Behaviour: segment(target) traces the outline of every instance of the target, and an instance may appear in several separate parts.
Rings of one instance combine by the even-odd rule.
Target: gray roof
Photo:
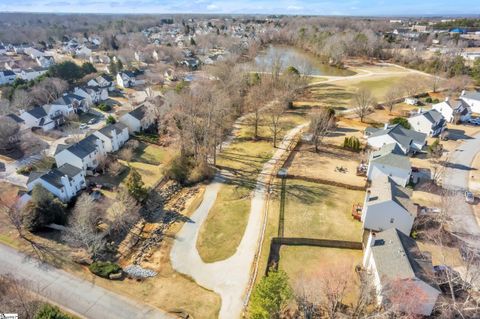
[[[120,122],[116,122],[118,123],[111,124],[104,127],[98,130],[100,133],[110,138],[112,138],[112,134],[111,133],[114,129],[117,135],[121,134],[123,130],[127,128],[128,127],[124,124]]]
[[[469,91],[471,92],[467,92],[461,96],[461,98],[463,97],[471,99],[480,101],[480,92],[476,91]]]
[[[137,119],[141,121],[144,117],[146,113],[146,107],[144,104],[129,112],[130,115]]]
[[[0,72],[1,72],[5,75],[3,76],[14,76],[15,74],[13,71],[9,70],[3,70],[1,71]]]
[[[32,109],[27,111],[27,113],[28,113],[34,117],[38,119],[42,118],[46,116],[47,116],[47,114],[43,108],[39,106],[37,106]]]
[[[392,228],[376,234],[371,249],[378,274],[383,285],[388,284],[390,280],[405,279],[410,279],[417,278],[425,282],[438,290],[439,289],[433,278],[433,268],[430,256],[421,253],[415,241],[397,229]]]
[[[32,172],[28,179],[27,184],[39,178],[60,189],[63,185],[60,179],[64,176],[67,176],[70,180],[82,172],[82,170],[67,163],[57,168],[55,168],[47,172]]]
[[[440,123],[445,120],[442,114],[436,110],[433,109],[426,112],[421,113],[413,116],[411,118],[419,117],[420,116],[424,116],[430,123],[435,124]]]
[[[380,150],[372,152],[370,159],[371,162],[377,163],[389,166],[396,167],[406,170],[411,170],[411,166],[409,158],[405,156],[403,152],[397,144],[391,143],[392,144],[387,144],[383,146]]]
[[[413,203],[410,198],[412,192],[408,189],[398,185],[392,180],[387,176],[379,176],[373,180],[371,186],[369,190],[370,194],[369,198],[366,204],[367,206],[376,204],[382,202],[393,201],[412,215],[415,216],[416,214],[416,207]]]
[[[66,94],[54,101],[53,104],[62,105],[68,105],[72,104],[75,100],[77,101],[81,101],[85,99],[84,97],[71,93],[67,93],[69,94]]]
[[[420,144],[424,144],[427,136],[426,134],[407,129],[400,125],[401,124],[397,124],[388,127],[384,129],[377,130],[371,133],[370,137],[375,137],[384,135],[388,135],[392,137],[398,143],[407,148],[411,143],[413,141]]]
[[[13,113],[9,113],[11,114],[7,114],[6,117],[8,117],[13,120],[17,123],[24,123],[24,120],[15,114]]]
[[[96,143],[97,137],[93,135],[89,135],[80,141],[74,144],[67,147],[63,145],[59,145],[57,148],[56,154],[57,154],[63,150],[66,149],[72,153],[76,156],[82,159],[86,157],[92,153],[96,151],[97,147]],[[60,150],[58,149],[61,148]]]

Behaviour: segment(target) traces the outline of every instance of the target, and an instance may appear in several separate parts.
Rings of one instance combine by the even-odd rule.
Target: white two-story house
[[[119,122],[117,123],[108,125],[94,132],[93,135],[94,135],[104,142],[104,148],[107,153],[116,152],[128,141],[129,137],[128,127],[124,124]]]
[[[405,154],[421,151],[426,144],[426,134],[412,130],[406,129],[399,124],[394,125],[385,125],[384,129],[368,128],[365,131],[365,135],[368,145],[375,149],[379,149],[385,145],[394,143],[398,145]]]
[[[132,72],[128,71],[118,72],[116,79],[117,85],[123,88],[126,88],[135,86],[136,84],[135,74]]]
[[[147,104],[142,104],[142,105],[120,117],[119,121],[127,126],[131,134],[142,131],[147,129],[154,124],[154,120],[152,116],[148,116]]]
[[[370,156],[367,172],[367,180],[372,181],[383,176],[387,176],[397,184],[404,187],[409,183],[412,170],[409,158],[406,156],[397,144],[394,143],[383,146],[380,150],[372,152]]]
[[[363,225],[363,229],[367,231],[382,231],[391,228],[396,228],[407,234],[410,234],[416,214],[416,208],[410,198],[410,190],[398,185],[386,176],[380,176],[372,181],[371,187],[367,190],[362,212],[361,220]]]
[[[461,101],[462,100],[468,105],[473,113],[480,113],[480,92],[474,91],[469,92],[463,91],[460,97]]]
[[[54,195],[64,202],[70,201],[82,188],[86,187],[85,176],[83,171],[79,168],[66,163],[61,166],[44,173],[39,173],[35,172],[31,173],[27,182],[27,188],[29,192],[38,184],[42,185],[46,189]]]
[[[450,101],[448,98],[444,101],[433,105],[432,109],[437,111],[442,114],[446,121],[450,123],[455,123],[468,121],[470,119],[471,115],[470,107],[462,100],[454,102]]]
[[[395,228],[390,229],[377,233],[370,233],[364,252],[363,264],[376,291],[377,303],[398,312],[403,312],[411,316],[421,315],[426,317],[431,314],[441,292],[434,279],[431,257],[421,253],[415,241],[406,234]]]
[[[104,142],[95,135],[90,135],[81,140],[81,141],[69,146],[65,145],[58,145],[54,156],[58,167],[62,166],[63,164],[68,163],[80,169],[85,173],[93,170],[98,167],[99,163],[106,155]]]
[[[425,112],[419,113],[407,119],[410,124],[412,129],[418,132],[423,133],[429,136],[436,137],[442,133],[446,126],[446,122],[444,118],[441,113],[434,109]]]

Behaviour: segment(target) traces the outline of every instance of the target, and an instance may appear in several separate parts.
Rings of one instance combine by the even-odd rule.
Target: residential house
[[[51,103],[53,105],[58,105],[73,109],[76,114],[79,111],[87,112],[89,109],[91,105],[88,100],[84,97],[76,94],[74,93],[64,93],[63,95]]]
[[[2,44],[0,44],[0,55],[4,55],[8,52],[7,51],[6,47]]]
[[[112,91],[114,88],[113,78],[107,75],[103,75],[99,76],[94,79],[90,80],[87,84],[88,86],[95,87],[105,88],[109,90],[110,91]]]
[[[124,124],[120,122],[108,125],[94,132],[93,135],[94,135],[104,142],[104,148],[107,153],[119,151],[118,150],[128,141],[129,137],[128,127]]]
[[[119,72],[117,75],[116,79],[117,85],[123,88],[127,88],[130,87],[135,86],[136,82],[135,75],[133,72],[127,71],[123,71],[125,72]]]
[[[396,184],[392,179],[387,176],[379,176],[373,180],[371,186],[367,191],[362,211],[361,220],[363,224],[363,229],[367,231],[382,231],[391,228],[396,228],[407,234],[410,234],[416,214],[416,208],[410,198],[411,191]]]
[[[27,182],[27,187],[28,191],[31,191],[35,185],[40,184],[54,195],[64,202],[70,201],[80,190],[86,186],[85,177],[84,172],[79,168],[66,163],[61,166],[44,173],[32,172]]]
[[[70,146],[64,145],[58,145],[54,156],[58,167],[66,163],[70,164],[81,169],[84,173],[95,169],[106,155],[106,153],[103,141],[93,134],[86,137],[80,141]]]
[[[147,116],[147,106],[148,105],[144,104],[127,113],[120,117],[119,121],[127,126],[131,134],[145,130],[149,128],[155,122],[151,117]]]
[[[380,150],[372,152],[370,156],[367,172],[367,180],[372,181],[382,176],[387,176],[397,184],[404,187],[409,183],[412,170],[409,158],[408,158],[396,143],[391,143],[383,146]]]
[[[91,56],[92,52],[93,51],[89,48],[85,46],[80,46],[75,48],[75,55],[83,58],[87,58]]]
[[[17,76],[13,71],[9,70],[3,70],[1,71],[0,72],[0,85],[11,84],[14,82],[17,77]]]
[[[440,135],[446,127],[446,120],[438,110],[433,109],[426,112],[422,112],[412,116],[412,117],[408,118],[408,122],[410,123],[412,129],[418,132],[420,132],[433,137]]]
[[[43,131],[48,131],[56,127],[55,121],[50,118],[44,108],[40,106],[37,106],[29,110],[21,112],[19,117],[23,120],[26,128],[33,128],[35,127],[42,128]]]
[[[365,135],[368,145],[379,150],[384,145],[393,143],[397,144],[404,153],[405,154],[414,153],[422,150],[422,149],[426,144],[426,134],[405,128],[399,124],[394,125],[385,125],[383,129],[369,128],[365,129]]]
[[[34,60],[45,55],[45,53],[37,49],[32,47],[27,47],[29,48],[25,48],[23,53],[29,56]]]
[[[462,91],[460,98],[462,100],[470,107],[471,112],[476,113],[480,113],[480,92],[474,91],[468,92]]]
[[[470,107],[468,105],[465,101],[461,100],[455,102],[451,102],[448,98],[445,101],[432,105],[432,109],[437,111],[442,114],[446,121],[450,123],[454,122],[455,123],[468,121],[470,119],[471,115]]]
[[[408,313],[427,316],[431,315],[432,311],[441,292],[434,280],[432,261],[429,255],[421,253],[415,241],[406,234],[394,227],[379,233],[371,233],[364,251],[363,265],[373,282],[376,292],[378,305],[389,305],[393,303],[397,310]]]
[[[55,64],[54,58],[51,56],[42,56],[35,59],[38,65],[43,68],[48,68],[53,65]]]
[[[31,68],[23,70],[20,72],[19,77],[26,81],[30,81],[35,79],[45,74],[48,70],[48,68],[40,67],[33,67],[35,68]]]
[[[90,106],[94,104],[99,103],[108,99],[108,91],[106,88],[102,88],[98,86],[85,86],[87,87],[77,88],[79,87],[74,88],[74,94],[82,97],[86,99],[88,105]]]

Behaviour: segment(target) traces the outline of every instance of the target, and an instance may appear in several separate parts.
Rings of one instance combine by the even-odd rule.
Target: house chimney
[[[371,232],[370,240],[369,242],[369,246],[372,247],[375,245],[376,234],[375,232]]]
[[[446,102],[449,102],[450,99],[448,95],[445,99]]]
[[[466,92],[464,91],[466,90],[462,90],[461,95],[462,96],[464,96]]]
[[[421,107],[419,108],[418,109],[418,114],[422,114],[423,112],[423,108]]]
[[[384,129],[388,129],[388,125],[390,124],[386,123],[384,125]]]

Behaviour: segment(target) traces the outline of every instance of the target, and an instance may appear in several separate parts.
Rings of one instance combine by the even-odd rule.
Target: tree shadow
[[[465,131],[460,129],[448,129],[448,138],[451,140],[455,141],[459,140],[463,140],[474,139],[470,136],[465,134]]]

